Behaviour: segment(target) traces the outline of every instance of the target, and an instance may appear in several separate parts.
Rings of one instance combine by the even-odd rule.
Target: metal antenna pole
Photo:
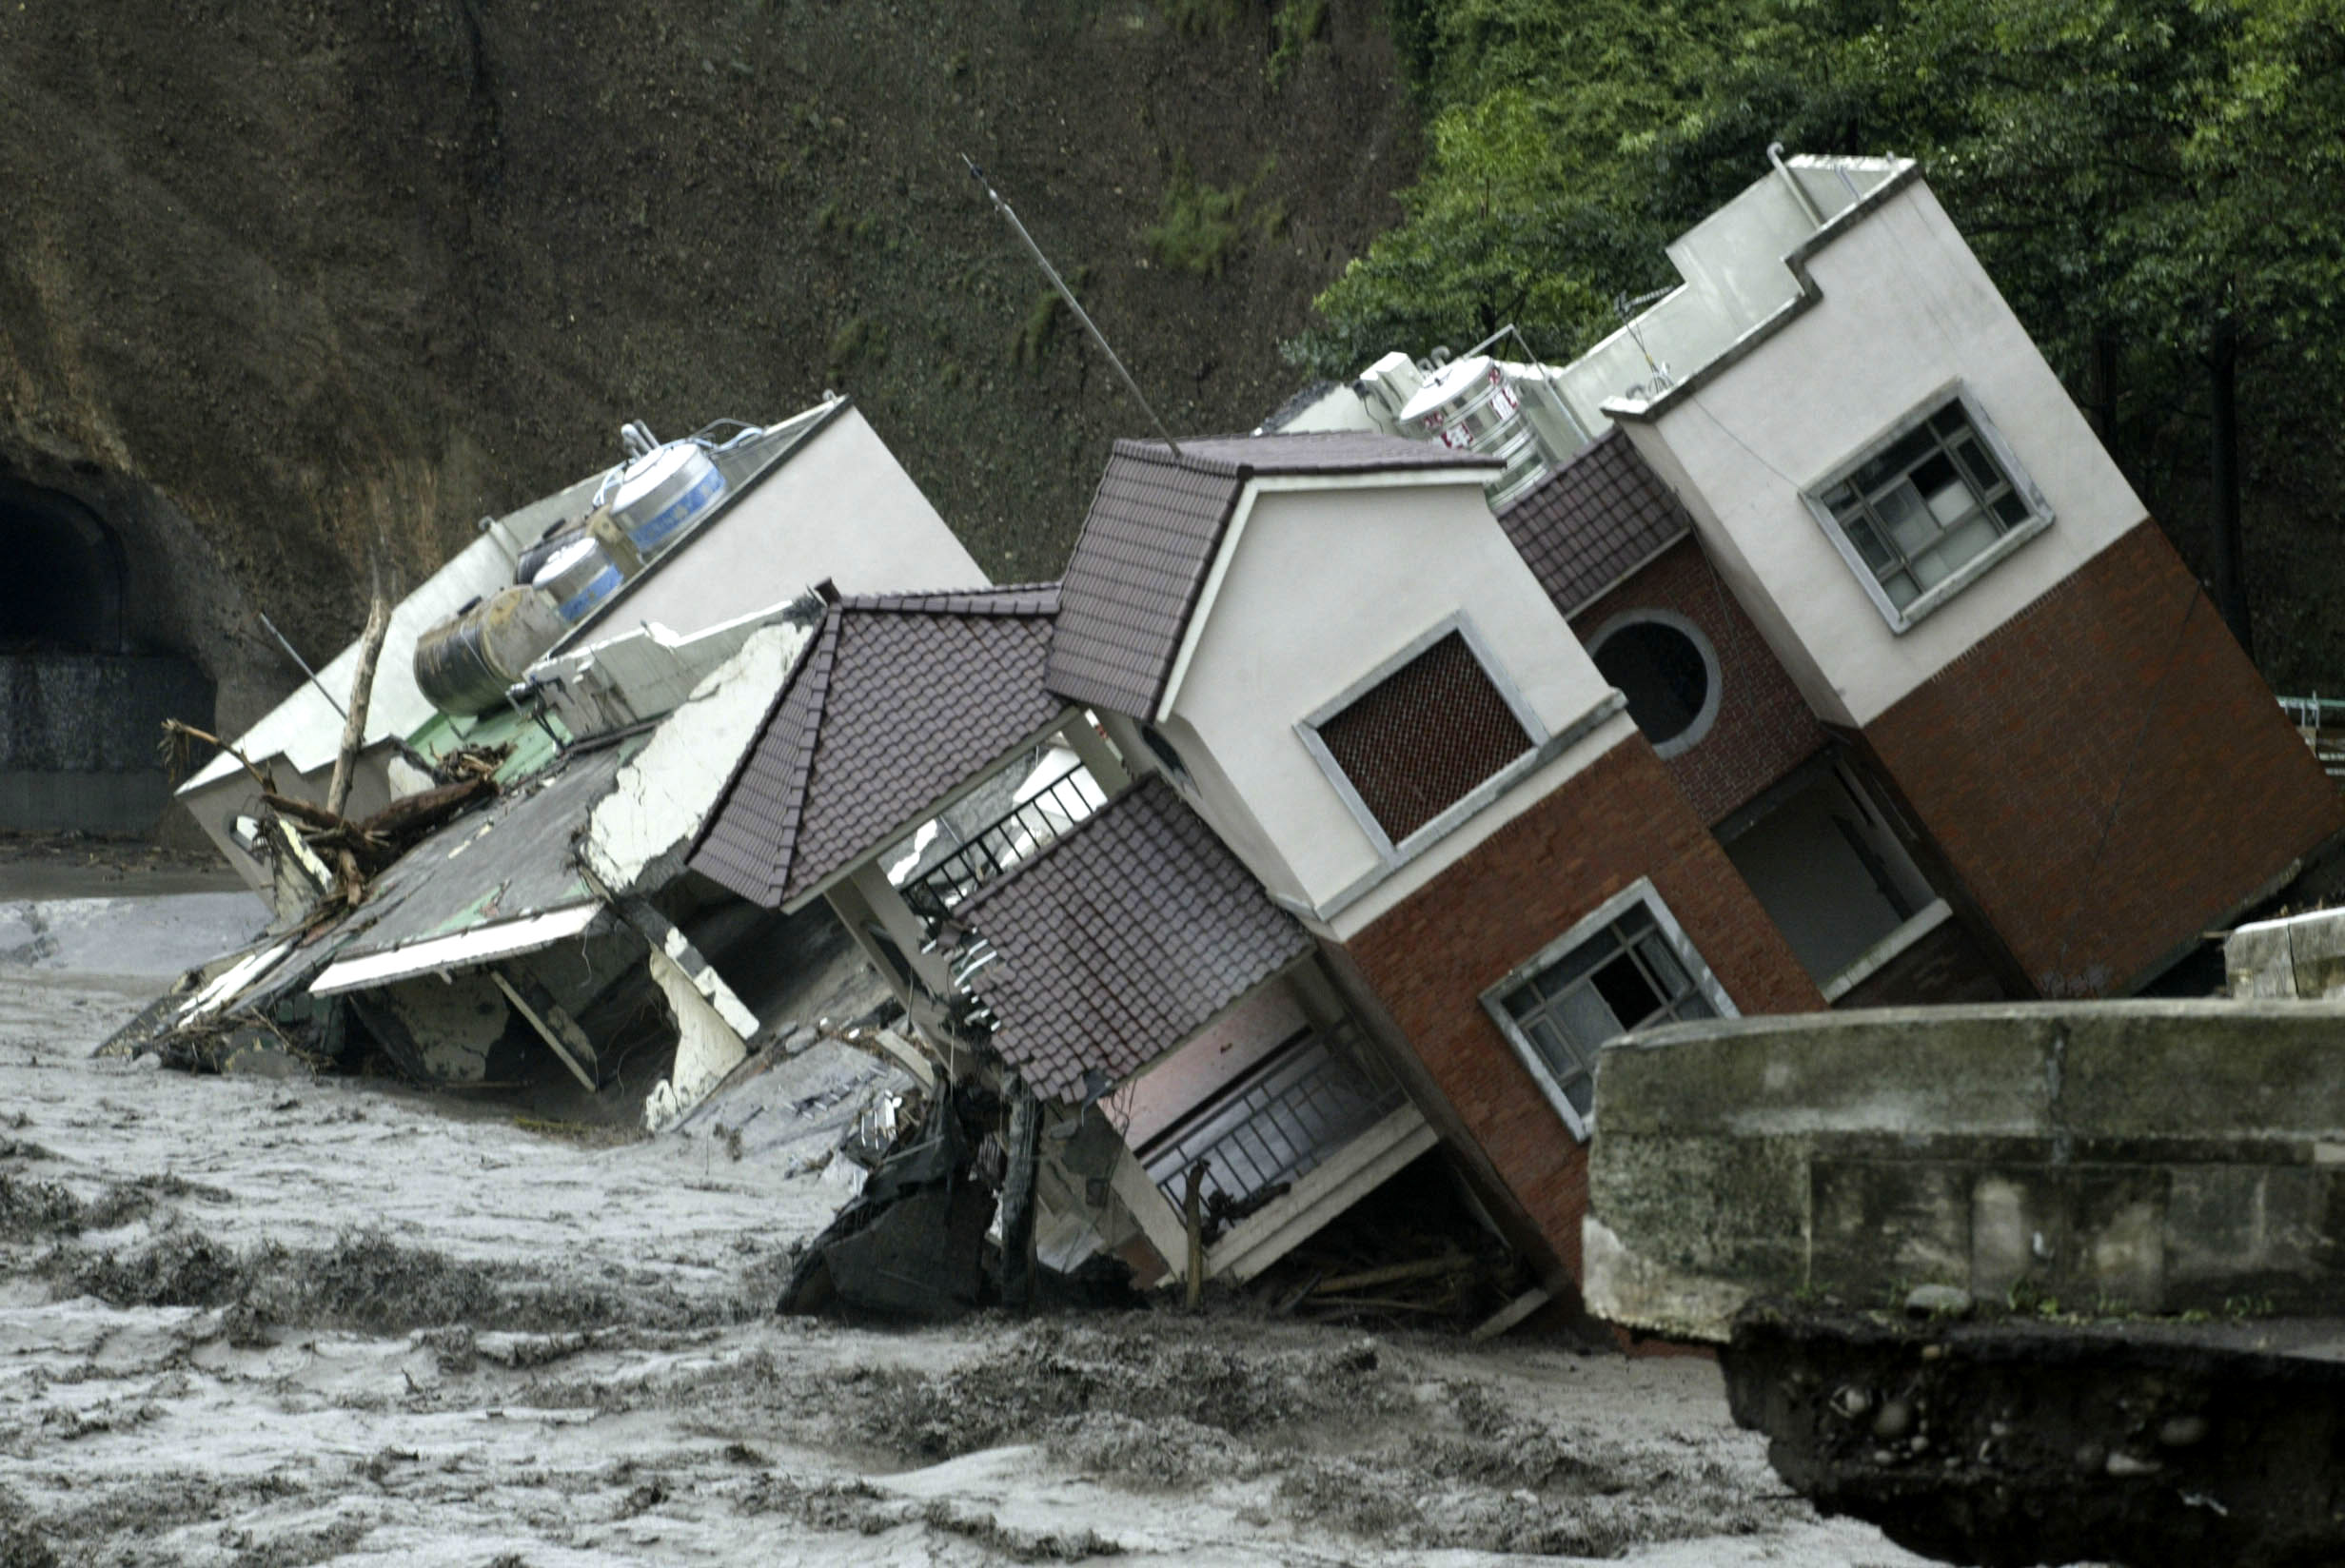
[[[257,618],[335,711],[346,719],[346,714],[343,706],[325,686],[317,675],[264,613],[255,611]]]
[[[1111,363],[1176,459],[1182,456],[1181,449],[1150,404],[1128,369],[1008,204],[991,186],[981,168],[964,153],[963,161],[996,210],[1006,219],[1059,295]]]

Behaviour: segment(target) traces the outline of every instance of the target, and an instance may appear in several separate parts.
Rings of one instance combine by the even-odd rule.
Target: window
[[[1462,618],[1451,618],[1413,643],[1385,667],[1299,726],[1304,741],[1388,859],[1398,857],[1399,846],[1479,803],[1503,774],[1531,754],[1544,733],[1526,704],[1495,680],[1476,638]]]
[[[1624,1033],[1675,1021],[1736,1015],[1736,1010],[1649,884],[1641,879],[1483,995],[1483,1003],[1575,1135],[1585,1139],[1590,1131],[1595,1064],[1602,1046]]]
[[[1896,631],[1905,630],[2052,520],[2049,509],[1977,407],[1959,392],[1901,424],[1884,441],[1828,477],[1808,498],[1822,521]]]
[[[1718,661],[1708,640],[1685,617],[1661,610],[1636,610],[1605,625],[1588,645],[1598,672],[1624,694],[1632,718],[1661,757],[1667,758],[1687,751],[1706,735],[1718,712],[1721,694]]]

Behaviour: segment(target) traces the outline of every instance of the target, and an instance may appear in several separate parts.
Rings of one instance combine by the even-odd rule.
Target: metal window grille
[[[1208,1165],[1200,1194],[1220,1193],[1238,1204],[1276,1184],[1300,1178],[1395,1109],[1407,1097],[1397,1079],[1360,1044],[1348,1021],[1331,1033],[1303,1031],[1228,1090],[1196,1109],[1149,1143],[1139,1155],[1146,1171],[1177,1207],[1185,1198],[1185,1171],[1200,1159]]]
[[[1818,498],[1876,578],[1892,604],[1902,611],[2032,516],[2034,511],[1976,431],[1958,400],[1936,413]]]
[[[1530,748],[1531,739],[1460,633],[1451,631],[1316,728],[1319,736],[1376,822],[1394,844],[1401,843]]]
[[[1601,1046],[1623,1033],[1672,1021],[1714,1017],[1716,1011],[1645,904],[1639,904],[1506,994],[1501,1002],[1521,1036],[1537,1054],[1584,1124],[1591,1109],[1594,1064]]]

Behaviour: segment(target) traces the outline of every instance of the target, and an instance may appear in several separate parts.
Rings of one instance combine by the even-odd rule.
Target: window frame
[[[1372,846],[1387,870],[1399,867],[1475,813],[1547,757],[1552,736],[1468,614],[1459,609],[1434,623],[1293,725],[1294,732]],[[1319,727],[1348,710],[1357,700],[1453,632],[1459,634],[1467,648],[1528,738],[1524,751],[1401,841],[1392,841],[1319,733]]]
[[[1702,708],[1685,729],[1665,741],[1652,742],[1657,756],[1665,761],[1686,753],[1707,736],[1719,716],[1723,699],[1723,674],[1718,655],[1708,637],[1694,621],[1678,612],[1659,607],[1642,607],[1624,611],[1603,623],[1585,645],[1591,663],[1606,644],[1622,632],[1639,624],[1659,624],[1688,638],[1705,666],[1706,688]]]
[[[1942,607],[1996,565],[2053,524],[2057,514],[1969,387],[1958,381],[1942,385],[1801,491],[1803,501],[1892,631],[1901,636]],[[1822,498],[1888,448],[1956,403],[1978,439],[2031,514],[1902,609],[1897,604]]]
[[[1648,877],[1641,877],[1595,909],[1481,993],[1480,1003],[1542,1091],[1548,1104],[1574,1137],[1585,1144],[1594,1131],[1593,1106],[1586,1118],[1581,1115],[1533,1043],[1525,1034],[1507,1007],[1506,998],[1528,981],[1603,934],[1633,908],[1642,905],[1694,985],[1720,1019],[1735,1019],[1742,1015]],[[1588,1068],[1592,1084],[1596,1063],[1592,1056]],[[1607,1041],[1593,1049],[1598,1058]]]

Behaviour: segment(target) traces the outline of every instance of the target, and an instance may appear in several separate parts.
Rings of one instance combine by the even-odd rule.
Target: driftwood
[[[339,814],[307,801],[277,794],[271,789],[263,794],[264,802],[277,813],[313,828],[327,831],[339,830],[349,825]]]
[[[260,769],[232,745],[218,736],[175,719],[165,719],[162,725],[165,736],[161,747],[175,775],[186,772],[184,754],[187,741],[199,741],[210,745],[234,759],[265,793],[275,790],[273,775]]]
[[[1316,1284],[1312,1294],[1333,1295],[1408,1281],[1470,1271],[1478,1266],[1477,1260],[1461,1253],[1451,1252],[1441,1256],[1357,1272],[1324,1281]]]
[[[478,774],[401,798],[354,826],[362,836],[397,841],[434,829],[472,802],[495,794],[498,786],[485,774]]]
[[[391,612],[389,601],[378,589],[372,598],[340,745],[327,794],[326,810],[339,817],[346,804],[352,782],[357,755],[362,746],[377,665],[387,635]]]

